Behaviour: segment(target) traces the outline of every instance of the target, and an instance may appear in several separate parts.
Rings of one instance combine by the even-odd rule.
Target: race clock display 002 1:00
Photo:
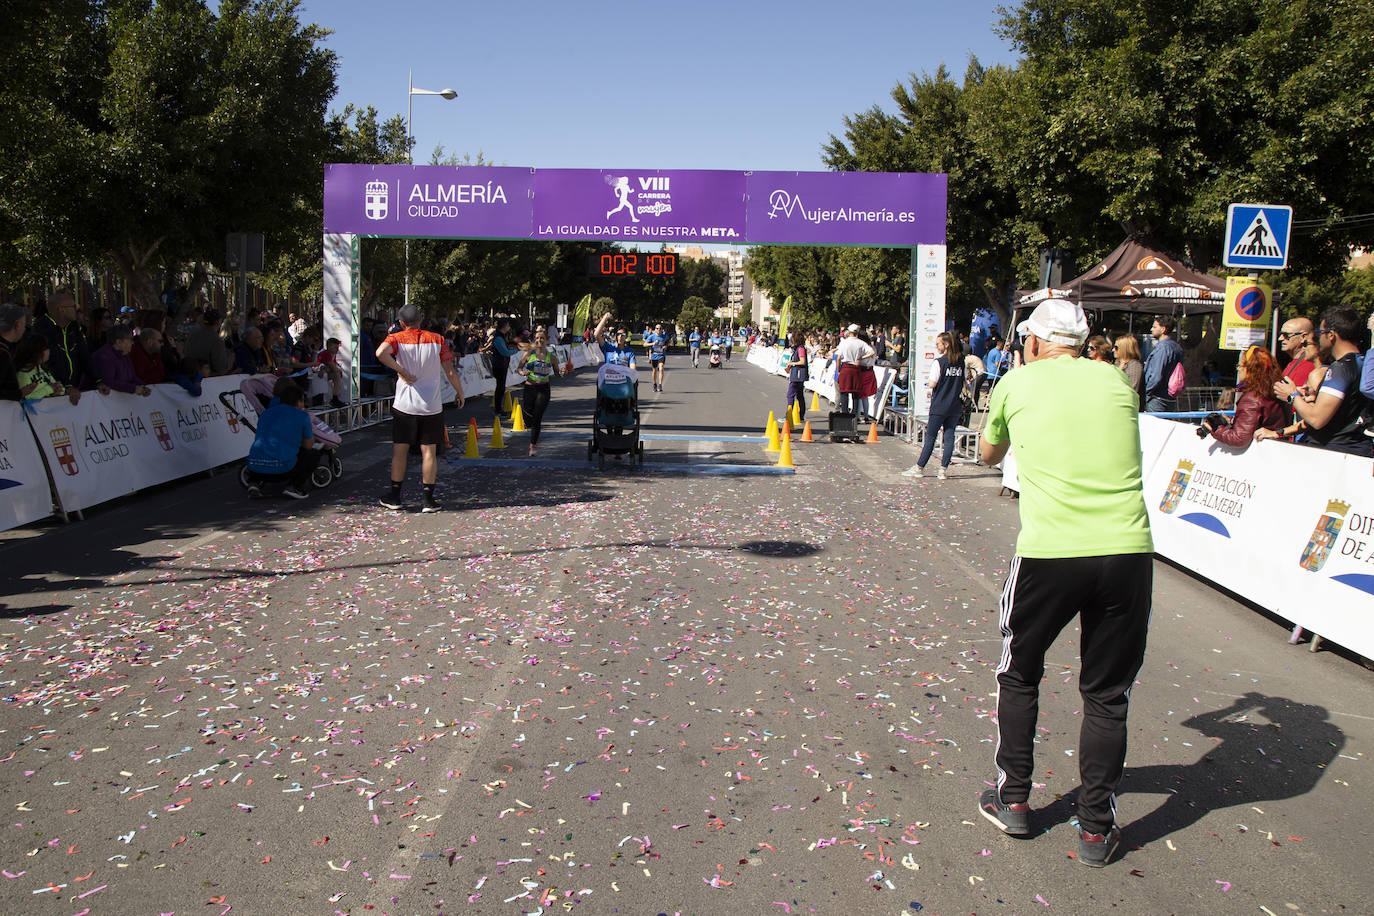
[[[672,276],[677,272],[678,262],[678,255],[670,252],[646,252],[624,251],[622,252],[607,252],[590,255],[588,259],[589,274],[594,277],[641,277]]]

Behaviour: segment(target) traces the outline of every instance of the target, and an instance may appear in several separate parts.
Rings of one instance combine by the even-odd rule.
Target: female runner
[[[530,432],[529,457],[535,456],[537,443],[541,432],[542,419],[550,400],[550,384],[552,377],[560,375],[557,357],[548,350],[548,337],[546,329],[540,328],[535,333],[532,348],[523,352],[516,371],[525,378],[522,392],[521,403],[525,421]]]

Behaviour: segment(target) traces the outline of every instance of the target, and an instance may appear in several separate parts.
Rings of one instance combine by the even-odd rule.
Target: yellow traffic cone
[[[767,432],[768,440],[765,451],[770,452],[779,452],[779,440],[778,429],[774,415],[771,411],[769,417],[769,426]]]
[[[502,437],[500,418],[498,414],[493,421],[493,428],[490,442],[489,443],[489,450],[505,449],[505,446]]]
[[[819,411],[820,407],[818,393],[819,392],[813,391],[813,396],[810,407],[810,411]]]
[[[802,424],[800,412],[800,401],[793,401],[791,406],[790,417],[793,428],[800,427]]]
[[[794,466],[791,455],[790,438],[784,438],[781,443],[780,456],[775,466],[782,467],[793,468]]]
[[[468,428],[464,458],[473,459],[479,458],[477,442],[478,436],[478,432],[475,418],[470,420]]]
[[[810,420],[806,420],[805,423],[803,432],[800,441],[805,442],[813,442],[814,440]]]
[[[512,413],[512,432],[522,432],[527,430],[523,417],[523,413],[519,401],[515,401],[513,406]]]
[[[513,401],[511,393],[508,389],[505,393],[501,411],[508,414],[512,412]]]
[[[764,431],[765,436],[770,436],[770,430],[776,430],[776,420],[775,415],[771,410]]]

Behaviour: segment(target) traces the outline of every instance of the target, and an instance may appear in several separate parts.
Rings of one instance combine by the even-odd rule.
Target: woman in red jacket
[[[1239,397],[1236,406],[1234,420],[1229,424],[1218,422],[1213,416],[1204,420],[1202,425],[1218,442],[1243,450],[1253,440],[1255,431],[1260,428],[1280,430],[1288,423],[1285,407],[1272,396],[1272,387],[1282,373],[1273,355],[1254,345],[1244,352],[1238,365],[1237,373]]]

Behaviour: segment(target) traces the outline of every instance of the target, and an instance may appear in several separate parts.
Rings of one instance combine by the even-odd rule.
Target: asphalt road
[[[489,433],[489,406],[449,412],[455,447],[441,469],[442,514],[380,509],[389,450],[385,427],[345,437],[345,478],[306,501],[248,501],[232,473],[187,481],[89,511],[85,522],[13,532],[0,543],[7,593],[0,601],[0,784],[9,817],[0,833],[0,912],[17,914],[826,913],[1367,913],[1374,909],[1370,857],[1374,675],[1344,653],[1287,646],[1284,625],[1159,562],[1149,652],[1132,700],[1131,747],[1119,809],[1126,855],[1100,872],[1075,863],[1070,798],[1077,785],[1076,630],[1067,630],[1051,655],[1042,697],[1034,840],[1004,838],[976,814],[975,798],[991,776],[997,598],[1017,532],[1017,508],[986,469],[962,467],[950,481],[896,476],[914,457],[905,443],[794,445],[795,476],[720,476],[654,470],[654,465],[772,464],[756,440],[786,384],[746,365],[739,353],[724,371],[696,370],[674,355],[663,394],[642,383],[646,433],[722,438],[650,440],[644,469],[586,464],[592,373],[558,384],[540,457],[475,468],[455,460],[470,415]],[[503,457],[521,458],[525,440],[510,435]]]

